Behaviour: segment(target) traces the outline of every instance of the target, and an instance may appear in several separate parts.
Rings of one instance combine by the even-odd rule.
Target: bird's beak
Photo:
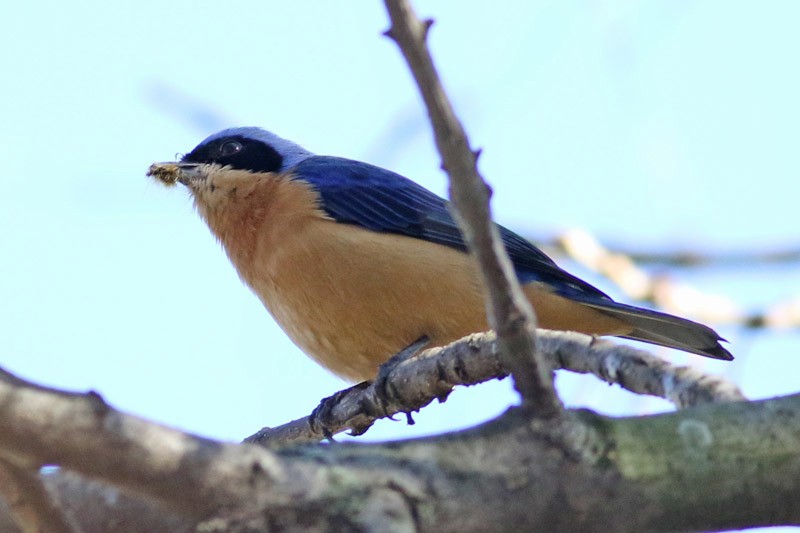
[[[153,177],[166,185],[171,186],[180,183],[188,187],[205,180],[207,175],[200,164],[193,163],[173,162],[153,163],[148,170],[147,175]]]

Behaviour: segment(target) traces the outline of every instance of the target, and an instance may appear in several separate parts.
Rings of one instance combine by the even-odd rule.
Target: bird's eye
[[[226,157],[234,155],[242,150],[243,147],[242,144],[236,141],[229,141],[222,144],[220,148],[220,153],[222,157]]]

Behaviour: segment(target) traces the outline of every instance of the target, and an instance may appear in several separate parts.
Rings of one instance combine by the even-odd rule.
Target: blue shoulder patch
[[[400,234],[440,244],[466,252],[466,247],[459,228],[449,212],[445,200],[409,179],[388,170],[369,164],[343,158],[324,156],[312,156],[290,169],[294,178],[310,183],[321,197],[321,208],[332,218],[338,222],[358,225],[374,231]],[[502,239],[521,282],[542,282],[552,286],[555,291],[565,296],[579,295],[609,300],[608,296],[591,285],[559,268],[550,258],[528,241],[510,230],[498,225]]]

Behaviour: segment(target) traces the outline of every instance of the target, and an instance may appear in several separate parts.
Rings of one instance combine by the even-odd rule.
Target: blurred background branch
[[[668,275],[651,273],[639,266],[634,258],[639,256],[609,250],[590,233],[581,229],[573,229],[560,234],[553,242],[564,255],[609,280],[624,294],[631,299],[649,302],[668,312],[689,317],[702,322],[757,328],[800,328],[800,294],[770,306],[759,312],[747,312],[729,296],[708,293],[686,284],[678,282]],[[755,253],[751,259],[754,268],[759,264],[759,257],[775,257],[775,253],[764,256]],[[714,266],[712,261],[703,266]],[[792,254],[786,253],[781,256],[785,258]],[[660,257],[669,257],[666,253]]]
[[[766,265],[800,264],[800,245],[788,245],[766,249],[760,249],[755,247],[751,249],[727,250],[711,252],[698,249],[686,248],[685,249],[665,247],[661,250],[646,250],[610,243],[600,238],[594,237],[598,241],[603,242],[606,250],[612,254],[626,256],[635,263],[645,266],[659,266],[681,268],[711,267],[718,268],[751,268]],[[540,247],[553,257],[571,257],[563,239],[573,231],[569,230],[551,238],[539,238],[528,235],[528,238],[533,242],[539,243]]]

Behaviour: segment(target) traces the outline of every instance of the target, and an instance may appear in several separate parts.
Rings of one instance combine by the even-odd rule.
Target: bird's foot
[[[394,399],[394,395],[389,386],[389,378],[391,374],[399,365],[415,356],[430,343],[428,336],[423,336],[401,350],[380,366],[377,374],[374,380],[362,382],[323,399],[308,417],[308,424],[314,431],[322,434],[327,439],[333,442],[333,434],[341,430],[344,420],[333,412],[344,403],[347,396],[354,392],[363,390],[374,384],[374,392],[369,400],[363,398],[359,404],[362,411],[370,419],[357,426],[353,426],[353,418],[346,417],[350,430],[350,435],[357,436],[366,432],[376,418],[388,417],[391,404],[397,403]],[[406,413],[409,425],[414,423],[410,413]]]
[[[328,440],[334,442],[333,434],[341,430],[342,419],[334,415],[334,409],[341,404],[344,398],[353,392],[367,388],[371,382],[364,381],[334,394],[321,400],[319,404],[308,417],[308,425],[316,432],[321,433]],[[351,427],[351,435],[357,436],[363,434],[372,424],[371,422],[363,427]]]
[[[368,413],[376,416],[387,416],[388,412],[388,407],[393,401],[394,395],[389,386],[389,378],[391,374],[398,366],[416,356],[431,342],[427,335],[423,335],[412,343],[407,346],[394,355],[380,366],[377,374],[373,381],[374,385],[376,405],[368,406],[364,406],[368,410],[375,410],[376,412]],[[407,414],[409,424],[413,424],[413,419]]]

